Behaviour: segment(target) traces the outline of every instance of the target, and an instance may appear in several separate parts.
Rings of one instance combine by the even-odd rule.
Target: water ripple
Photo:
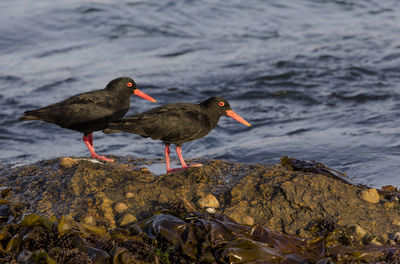
[[[133,97],[129,115],[171,102],[199,102],[211,96],[223,96],[229,100],[234,110],[252,123],[252,128],[247,128],[228,118],[222,118],[217,128],[204,138],[184,145],[190,157],[219,157],[245,162],[275,163],[283,155],[313,159],[344,170],[358,182],[377,186],[387,184],[400,185],[400,180],[393,177],[397,172],[396,164],[400,121],[398,111],[400,103],[399,82],[400,45],[398,39],[400,31],[396,14],[400,13],[400,7],[396,0],[337,1],[305,0],[280,2],[257,0],[246,2],[238,0],[227,1],[191,0],[167,1],[94,1],[62,0],[20,1],[1,2],[2,14],[0,18],[0,114],[0,162],[19,162],[28,158],[34,160],[63,155],[88,155],[80,134],[43,122],[18,122],[17,118],[25,111],[64,99],[75,94],[102,87],[110,80],[119,76],[133,76],[142,90],[157,99],[156,105]],[[127,134],[111,136],[95,132],[96,148],[116,154],[146,157],[162,157],[162,143]]]

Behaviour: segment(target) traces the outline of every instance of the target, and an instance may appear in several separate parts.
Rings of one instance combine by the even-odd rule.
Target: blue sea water
[[[217,95],[228,99],[233,109],[253,125],[249,128],[227,117],[222,117],[217,128],[204,138],[184,144],[182,149],[185,158],[212,158],[249,163],[275,164],[284,155],[321,162],[333,168],[346,172],[354,182],[377,187],[390,184],[400,186],[400,10],[400,2],[395,0],[335,1],[301,0],[296,1],[258,0],[247,1],[189,0],[167,1],[98,0],[88,1],[15,0],[0,2],[0,163],[22,163],[68,155],[86,157],[89,153],[82,142],[82,135],[44,122],[20,122],[16,119],[26,110],[37,108],[62,100],[75,94],[104,87],[110,80],[120,76],[129,76],[135,79],[141,90],[157,99],[156,105],[134,96],[129,114],[140,112],[162,104],[177,102],[200,102],[209,97]],[[101,132],[94,132],[94,144],[99,153],[151,158],[163,157],[163,143],[129,134],[106,135]]]

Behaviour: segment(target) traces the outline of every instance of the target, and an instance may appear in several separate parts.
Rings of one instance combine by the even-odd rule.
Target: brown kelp
[[[0,225],[0,263],[103,263],[123,264],[130,263],[291,263],[346,263],[350,262],[361,263],[384,261],[400,261],[400,246],[355,245],[344,242],[342,238],[349,231],[339,230],[333,225],[321,222],[312,227],[316,238],[307,240],[273,231],[261,226],[249,226],[238,224],[224,214],[200,212],[193,212],[187,202],[178,201],[169,209],[159,211],[151,217],[139,223],[109,230],[75,221],[66,215],[59,219],[28,213],[23,214],[21,210],[13,215],[13,205],[10,201],[8,220],[2,219]]]

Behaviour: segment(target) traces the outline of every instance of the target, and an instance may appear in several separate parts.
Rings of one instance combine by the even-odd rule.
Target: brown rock
[[[379,240],[379,239],[375,237],[376,238],[373,238],[370,242],[370,244],[378,246],[382,246],[383,245]]]
[[[68,157],[65,157],[60,160],[59,167],[62,169],[68,169],[73,167],[77,165],[78,164],[78,160]]]
[[[394,220],[392,223],[393,225],[400,226],[400,220]]]
[[[134,194],[130,192],[128,192],[125,194],[125,198],[130,199],[128,198],[133,198],[134,196]]]
[[[88,225],[95,226],[95,220],[93,216],[91,215],[87,215],[83,220],[84,223]]]
[[[209,213],[215,214],[216,212],[215,208],[214,208],[209,207],[205,210]]]
[[[400,232],[396,232],[393,236],[393,238],[395,242],[400,243]]]
[[[178,199],[183,199],[198,205],[199,198],[206,197],[208,193],[212,193],[219,206],[218,212],[229,216],[239,223],[251,224],[250,215],[254,222],[276,231],[299,235],[306,239],[311,233],[306,228],[317,221],[330,220],[334,225],[347,226],[358,225],[369,232],[366,236],[378,237],[382,243],[384,234],[398,232],[400,225],[400,208],[397,197],[382,199],[377,203],[366,202],[360,197],[365,188],[345,182],[334,177],[321,174],[288,169],[279,165],[246,164],[209,160],[201,161],[207,166],[156,176],[139,171],[146,160],[127,157],[120,157],[119,162],[111,163],[92,162],[84,159],[79,159],[77,165],[71,169],[65,170],[59,169],[60,159],[47,160],[15,169],[5,166],[0,173],[0,182],[2,186],[12,186],[13,190],[8,199],[18,198],[20,201],[31,204],[28,211],[41,214],[52,214],[57,216],[70,215],[79,219],[90,214],[95,218],[96,225],[114,228],[116,219],[129,213],[137,217],[139,221],[151,216],[152,212],[168,208]],[[119,214],[115,208],[118,202],[124,202],[129,209]],[[112,179],[114,184],[104,184],[107,178]],[[208,202],[200,204],[204,206],[217,207]],[[135,195],[126,199],[127,191]],[[394,189],[388,187],[389,192]],[[380,196],[387,197],[387,193]]]
[[[114,210],[118,213],[121,213],[127,210],[128,208],[128,207],[125,203],[119,202],[114,206]]]
[[[137,218],[134,215],[130,214],[126,214],[120,219],[119,224],[121,226],[122,226],[136,222],[137,222]]]
[[[356,239],[358,240],[362,240],[362,239],[367,233],[367,231],[360,226],[358,225],[354,225],[349,227],[350,231],[352,231],[353,232]]]
[[[225,214],[226,214],[234,220],[239,223],[244,224],[244,220],[245,216],[248,216],[249,206],[248,202],[246,201],[242,201],[230,207],[225,210]]]
[[[391,192],[396,192],[398,191],[397,188],[392,185],[385,185],[387,186],[382,186],[381,189],[382,191]]]
[[[214,208],[218,208],[219,206],[219,202],[215,196],[210,193],[207,194],[199,199],[197,203],[202,208],[209,207]]]
[[[105,179],[105,184],[110,185],[114,184],[114,182],[112,178],[108,177]]]
[[[254,225],[254,218],[248,215],[247,215],[243,217],[241,222],[246,225],[250,225],[250,226]]]
[[[146,174],[151,174],[150,170],[146,167],[144,167],[140,169],[140,172]]]
[[[380,198],[378,193],[376,189],[364,189],[366,190],[362,190],[360,194],[361,199],[362,199],[368,202],[376,204],[377,203],[379,203]]]

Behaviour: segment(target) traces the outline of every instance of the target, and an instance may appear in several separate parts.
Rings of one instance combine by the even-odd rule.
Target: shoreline
[[[4,197],[10,204],[19,203],[21,214],[14,219],[19,220],[24,214],[33,213],[61,220],[63,216],[82,225],[110,230],[125,229],[137,225],[141,226],[145,222],[154,217],[154,213],[169,210],[165,215],[173,215],[190,226],[189,215],[204,222],[204,218],[237,228],[249,230],[256,229],[266,236],[273,234],[294,241],[312,241],[320,239],[326,248],[345,247],[349,252],[363,247],[375,257],[388,255],[400,257],[400,216],[399,191],[393,186],[388,186],[379,190],[352,184],[336,172],[317,163],[311,163],[283,157],[281,164],[270,165],[254,164],[244,164],[214,160],[201,160],[203,167],[189,169],[171,174],[156,175],[142,165],[150,166],[161,161],[112,156],[117,160],[113,163],[92,162],[87,159],[67,157],[41,161],[11,169],[4,165],[0,171],[0,185],[7,193]],[[326,255],[327,250],[321,258],[338,258],[337,254]],[[182,259],[189,257],[180,243]],[[276,252],[276,259],[282,260],[288,257]],[[244,237],[253,241],[249,231]],[[228,244],[237,238],[230,240],[226,238]],[[160,242],[155,234],[153,238]],[[301,255],[300,259],[308,257]]]

